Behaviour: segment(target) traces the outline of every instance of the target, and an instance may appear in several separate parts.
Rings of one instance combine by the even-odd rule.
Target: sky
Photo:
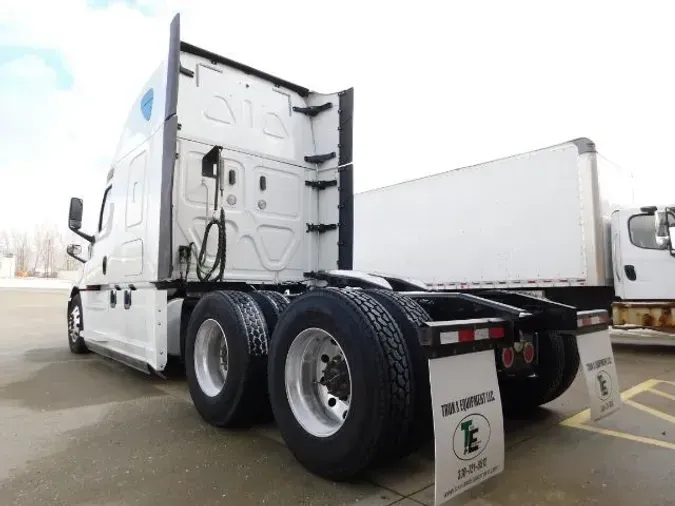
[[[672,139],[675,133],[675,75],[671,64],[675,35],[668,1],[612,2],[567,0],[563,2],[509,1],[434,2],[425,0],[397,4],[343,0],[339,4],[304,0],[227,2],[196,0],[6,0],[0,3],[0,230],[12,227],[31,228],[40,221],[66,227],[69,197],[78,196],[85,199],[85,223],[92,223],[100,205],[106,174],[126,116],[145,81],[167,52],[169,22],[177,11],[182,16],[181,39],[323,93],[355,86],[355,190],[360,191],[552,145],[585,135],[595,141],[601,154],[634,174],[639,204],[675,203]]]

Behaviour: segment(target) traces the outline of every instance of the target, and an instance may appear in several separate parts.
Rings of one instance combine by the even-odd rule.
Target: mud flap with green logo
[[[494,349],[512,345],[514,336],[512,323],[498,319],[484,319],[461,321],[428,323],[421,341],[428,354],[435,440],[435,504],[440,505],[461,493],[502,472],[504,467],[504,433],[501,401],[496,369]]]
[[[589,394],[591,418],[596,421],[609,415],[620,409],[621,403],[620,390],[609,333],[608,313],[604,311],[585,311],[577,313],[577,345],[582,369]]]

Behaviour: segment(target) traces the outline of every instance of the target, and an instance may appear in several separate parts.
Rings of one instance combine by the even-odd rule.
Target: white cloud
[[[108,9],[89,9],[84,1],[43,2],[29,1],[0,14],[11,29],[4,31],[0,44],[17,46],[56,49],[74,78],[71,90],[57,90],[54,85],[29,90],[22,87],[14,87],[0,98],[0,113],[3,119],[0,129],[3,146],[0,161],[0,229],[9,225],[28,226],[44,221],[55,222],[63,228],[66,223],[68,200],[71,195],[86,196],[87,217],[91,220],[99,203],[105,175],[124,121],[139,88],[148,75],[147,59],[153,61],[158,57],[157,50],[164,45],[166,26],[156,21],[157,29],[152,32],[152,21],[137,11],[118,3]],[[31,73],[36,80],[40,76],[34,64]],[[24,69],[24,77],[30,77],[28,70]],[[32,14],[37,11],[41,12],[40,17]]]
[[[355,142],[357,191],[545,146],[583,135],[591,137],[607,157],[635,171],[644,183],[638,194],[644,202],[671,201],[670,189],[675,179],[671,174],[675,79],[667,63],[675,40],[667,14],[650,1],[639,7],[571,1],[555,11],[548,2],[417,2],[400,7],[357,1],[329,4],[305,1],[283,2],[142,1],[152,16],[119,2],[105,9],[88,9],[86,0],[0,2],[0,44],[56,49],[74,77],[70,91],[45,86],[37,90],[22,90],[0,97],[0,140],[0,228],[10,221],[25,225],[47,218],[64,226],[69,195],[85,195],[88,217],[99,204],[103,180],[126,115],[141,87],[166,50],[168,25],[175,10],[182,10],[182,39],[322,92],[354,85],[356,89]],[[26,77],[42,75],[43,85],[54,75],[34,60],[23,63]]]
[[[0,83],[11,83],[16,86],[19,92],[25,93],[26,89],[43,88],[50,89],[55,87],[57,83],[57,78],[56,71],[46,63],[44,59],[35,55],[26,55],[10,61],[0,66]]]

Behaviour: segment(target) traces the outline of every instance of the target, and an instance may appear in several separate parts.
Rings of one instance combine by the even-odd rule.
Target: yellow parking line
[[[628,389],[620,394],[622,401],[626,401],[643,392],[651,389],[662,381],[651,379],[643,382]],[[590,409],[586,409],[560,422],[561,425],[570,426],[576,426],[588,422],[590,419]]]
[[[653,408],[649,407],[637,402],[630,400],[628,400],[624,403],[651,415],[669,422],[675,424],[675,417],[671,415],[662,412]]]
[[[675,401],[675,396],[661,391],[657,389],[653,389],[651,388],[647,390],[649,391],[649,392],[662,397]]]
[[[573,427],[583,430],[632,441],[647,444],[672,450],[675,450],[675,443],[672,443],[650,438],[620,432],[606,429],[603,429],[585,425],[576,425]]]
[[[585,425],[590,419],[590,409],[587,409],[560,422],[560,424],[566,426],[604,435],[655,446],[671,450],[675,450],[675,443],[672,443],[655,439],[612,430]],[[643,392],[648,391],[675,401],[675,397],[653,388],[660,383],[667,383],[675,386],[675,382],[650,379],[632,387],[621,393],[621,399],[627,405],[669,422],[675,424],[675,416],[670,415],[632,400],[633,397]]]

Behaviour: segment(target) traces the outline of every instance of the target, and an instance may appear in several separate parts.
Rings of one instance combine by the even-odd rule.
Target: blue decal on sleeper
[[[153,103],[154,93],[153,88],[150,88],[144,95],[141,100],[141,111],[145,119],[149,121],[151,116]]]

